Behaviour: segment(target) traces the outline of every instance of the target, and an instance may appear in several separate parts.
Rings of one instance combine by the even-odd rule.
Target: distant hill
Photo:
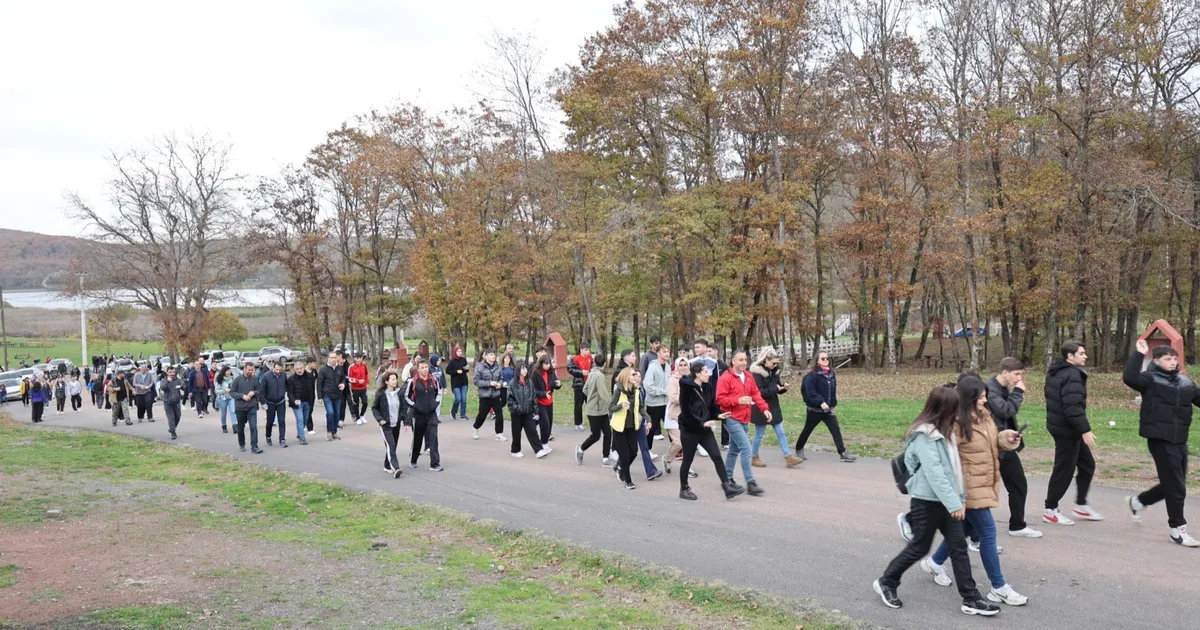
[[[66,280],[64,276],[76,254],[88,245],[88,241],[75,237],[50,235],[0,228],[0,285],[5,289],[58,289]]]

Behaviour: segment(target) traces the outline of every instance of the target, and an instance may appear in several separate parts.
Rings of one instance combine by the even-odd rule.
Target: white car
[[[277,362],[281,359],[286,362],[295,358],[296,353],[290,349],[281,346],[275,347],[265,347],[260,350],[258,354],[260,363],[271,361]]]
[[[248,364],[258,367],[261,363],[259,352],[250,351],[252,352],[245,352],[240,355],[238,366],[240,368]]]

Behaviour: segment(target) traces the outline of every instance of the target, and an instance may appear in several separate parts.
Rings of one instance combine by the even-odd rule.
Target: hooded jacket
[[[776,425],[784,421],[779,398],[781,385],[780,380],[780,367],[771,370],[767,369],[763,364],[755,363],[750,369],[760,393],[772,413],[772,420],[769,424]],[[758,407],[752,407],[751,412],[751,420],[756,425],[764,425],[768,424],[765,416]]]
[[[1087,391],[1086,386],[1088,375],[1086,371],[1069,363],[1061,357],[1055,359],[1048,370],[1045,385],[1045,399],[1047,411],[1047,429],[1051,436],[1064,439],[1073,439],[1091,431],[1086,412],[1087,402]]]
[[[431,376],[426,379],[421,379],[417,374],[406,383],[404,399],[412,410],[414,416],[426,417],[434,423],[437,422],[437,411],[440,403],[441,393],[437,383]]]
[[[429,362],[430,364],[430,374],[438,383],[439,389],[446,390],[446,382],[444,372],[440,366],[441,356],[435,353],[430,356]]]
[[[948,512],[955,512],[963,508],[966,500],[966,494],[956,437],[952,435],[949,441],[931,424],[924,424],[914,430],[905,445],[905,464],[910,473],[906,486],[911,496],[918,499],[941,502]]]
[[[609,408],[611,400],[611,390],[606,382],[604,371],[600,368],[593,368],[589,373],[583,390],[585,397],[584,414],[590,417],[605,417],[609,415]]]
[[[1200,392],[1188,376],[1182,375],[1178,369],[1168,372],[1152,362],[1145,372],[1141,370],[1145,355],[1134,351],[1123,372],[1123,380],[1128,386],[1142,394],[1142,401],[1139,413],[1139,435],[1146,439],[1162,440],[1174,444],[1187,444],[1192,418],[1192,405],[1200,406]]]
[[[716,403],[721,410],[730,413],[730,417],[744,425],[750,423],[751,417],[750,406],[756,406],[762,411],[769,411],[769,407],[763,399],[752,374],[747,371],[743,373],[741,379],[732,369],[721,376],[718,382],[716,392]],[[739,403],[739,399],[744,396],[750,396],[753,401],[753,405],[744,405]]]
[[[351,390],[358,391],[365,391],[369,385],[368,368],[365,363],[358,364],[357,362],[350,366],[347,373]]]
[[[643,386],[647,407],[664,407],[668,405],[667,383],[669,375],[670,363],[663,365],[656,358],[649,365],[644,375]]]

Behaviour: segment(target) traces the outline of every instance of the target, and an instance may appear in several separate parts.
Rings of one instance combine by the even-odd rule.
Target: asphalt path
[[[894,488],[887,461],[862,459],[853,464],[840,463],[832,453],[811,453],[808,463],[786,470],[778,447],[762,448],[768,467],[754,470],[766,496],[723,499],[710,460],[697,458],[696,503],[679,500],[676,474],[647,483],[639,463],[635,463],[636,491],[624,490],[611,471],[599,465],[599,444],[588,452],[583,467],[576,464],[572,451],[585,435],[564,424],[555,426],[554,452],[545,459],[509,457],[510,443],[496,443],[486,422],[481,440],[472,440],[470,422],[444,420],[439,431],[444,472],[429,471],[426,458],[396,481],[382,470],[383,442],[378,425],[346,425],[338,442],[325,441],[323,412],[316,413],[317,432],[305,447],[292,439],[287,449],[266,446],[261,420],[259,433],[263,454],[240,453],[233,433],[222,434],[215,414],[198,420],[194,410],[185,409],[176,445],[197,448],[296,473],[308,473],[354,490],[385,492],[499,521],[513,529],[534,530],[679,571],[687,578],[755,589],[783,597],[808,599],[857,619],[896,629],[963,627],[1199,628],[1200,616],[1200,549],[1186,549],[1169,542],[1164,506],[1153,506],[1140,524],[1132,522],[1123,501],[1128,491],[1093,485],[1091,504],[1108,518],[1103,522],[1080,522],[1071,528],[1030,521],[1047,535],[1040,540],[1007,537],[1007,502],[994,512],[999,527],[1004,577],[1030,600],[1026,607],[1006,608],[995,618],[968,618],[959,611],[956,589],[939,587],[914,565],[898,592],[905,604],[902,610],[885,609],[870,587],[902,545],[894,518],[908,503]],[[112,427],[108,413],[87,405],[85,411],[58,416],[48,410],[44,427],[67,426],[107,431],[170,442],[161,407],[157,407],[158,422]],[[1045,477],[1031,477],[1028,509],[1039,516],[1046,486]],[[973,574],[985,594],[988,582],[977,555],[972,554]],[[9,404],[4,408],[28,423],[28,412]],[[411,434],[401,433],[401,450],[407,452]],[[293,417],[289,413],[287,435],[294,437]]]

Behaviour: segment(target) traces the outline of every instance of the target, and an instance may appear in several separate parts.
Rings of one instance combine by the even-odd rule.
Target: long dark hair
[[[376,397],[384,395],[388,389],[387,384],[389,379],[393,376],[395,376],[399,382],[400,375],[393,370],[389,370],[384,373],[382,381],[380,386],[376,393]],[[400,384],[398,381],[398,390]]]
[[[225,365],[220,371],[215,381],[218,384],[223,384],[227,373],[229,373],[233,370],[229,367]]]
[[[905,439],[912,435],[921,425],[932,424],[944,437],[949,435],[958,419],[959,395],[954,387],[944,385],[933,388],[928,395],[923,409],[910,426],[905,435]]]
[[[962,437],[968,441],[972,438],[974,418],[977,413],[977,402],[986,390],[985,384],[975,376],[966,376],[959,379],[955,389],[959,396],[958,419],[958,428]]]
[[[541,358],[536,361],[534,369],[532,373],[538,375],[536,376],[541,377],[549,370],[544,366],[551,367],[551,359],[549,354],[544,354]]]

